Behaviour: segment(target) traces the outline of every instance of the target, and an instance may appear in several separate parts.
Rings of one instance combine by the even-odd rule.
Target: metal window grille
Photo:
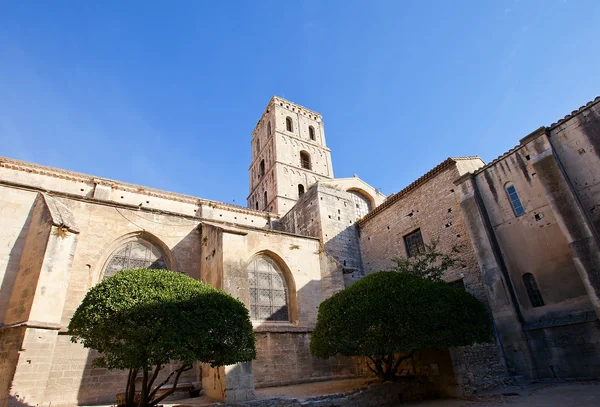
[[[425,247],[420,229],[417,230],[404,237],[405,244],[408,257],[412,257],[417,254],[425,252]]]
[[[256,259],[250,264],[249,269],[250,309],[251,319],[257,321],[289,321],[288,311],[287,292],[285,283],[282,275],[275,265],[271,260],[262,257]]]
[[[120,271],[127,269],[143,268],[158,269],[167,269],[166,264],[159,250],[151,244],[145,241],[133,241],[127,243],[122,246],[112,255],[105,268],[103,279],[111,277]]]
[[[530,273],[523,274],[523,281],[527,291],[532,307],[540,307],[545,305],[543,298],[540,291],[538,287],[534,276]]]
[[[300,153],[301,163],[301,167],[307,169],[311,169],[310,157],[307,153],[303,152]]]
[[[512,207],[516,217],[518,217],[525,214],[525,211],[523,207],[517,192],[514,186],[511,185],[506,188],[507,193]]]

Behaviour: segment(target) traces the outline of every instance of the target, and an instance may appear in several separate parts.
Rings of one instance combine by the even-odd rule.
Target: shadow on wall
[[[340,357],[334,357],[327,359],[319,359],[310,354],[310,341],[321,297],[321,282],[316,280],[312,280],[297,291],[298,314],[300,323],[296,326],[290,323],[280,322],[264,322],[255,327],[255,332],[257,356],[253,363],[253,368],[256,388],[276,386],[298,383],[302,383],[354,377],[355,373],[355,364],[350,358]]]
[[[81,405],[115,403],[116,395],[125,391],[128,371],[112,370],[92,367],[92,363],[100,354],[94,350],[82,349],[81,344],[71,344],[69,335],[59,334],[53,365],[58,368],[54,375],[60,375],[64,377],[56,379],[58,383],[63,382],[67,386],[77,386],[75,382],[69,383],[67,378],[62,370],[64,364],[74,360],[74,354],[83,354],[79,365],[73,368],[79,372],[67,372],[74,376],[81,377],[77,394],[77,403]],[[200,279],[201,237],[195,225],[191,231],[176,244],[170,251],[175,261],[175,267],[168,265],[174,269],[196,279]],[[200,379],[195,368],[181,375],[179,383],[187,386],[198,385]],[[172,364],[165,367],[161,372],[157,380],[165,377],[178,367],[178,364]],[[180,394],[181,398],[189,397],[189,394]],[[102,252],[103,248],[99,248],[98,255]]]
[[[9,395],[7,402],[6,407],[34,407],[31,405],[26,403],[19,400],[13,396],[11,395]]]
[[[342,268],[344,276],[343,276],[347,286],[364,276],[362,269],[362,262],[358,232],[356,224],[354,223],[346,227],[331,238],[324,244],[325,251],[339,263]]]
[[[16,278],[21,256],[25,243],[26,238],[30,225],[35,205],[32,205],[28,215],[24,224],[16,239],[14,244],[10,252],[3,280],[0,289],[0,297],[3,301],[0,305],[0,323],[4,322],[4,320],[11,294]]]

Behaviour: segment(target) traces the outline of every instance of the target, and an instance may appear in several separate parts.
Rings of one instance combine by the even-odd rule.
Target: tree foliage
[[[323,302],[319,307],[317,324],[311,338],[310,350],[313,355],[322,358],[338,355],[347,356],[363,356],[370,359],[369,367],[376,375],[385,380],[396,380],[398,369],[403,359],[397,356],[398,353],[408,353],[410,358],[415,352],[427,349],[444,349],[449,347],[469,345],[492,340],[491,322],[483,304],[470,294],[443,283],[430,281],[408,273],[376,272],[362,279]]]
[[[173,392],[182,373],[192,368],[193,361],[209,363],[212,367],[249,361],[255,358],[255,341],[248,311],[239,300],[205,283],[182,274],[164,270],[136,269],[122,271],[98,284],[89,291],[71,319],[69,327],[73,342],[81,342],[84,347],[98,350],[102,355],[93,361],[96,367],[129,370],[126,388],[126,406],[153,406]],[[161,369],[170,362],[178,363],[179,367],[170,373],[164,381],[158,383],[157,378]],[[135,402],[135,381],[140,372],[143,378],[139,401]],[[172,380],[174,380],[171,390],[163,395],[158,394],[158,388]]]
[[[390,271],[410,273],[425,279],[433,281],[441,282],[445,271],[449,269],[461,261],[460,257],[458,257],[459,251],[458,247],[453,247],[451,253],[446,253],[442,252],[437,249],[438,241],[432,241],[432,243],[424,245],[425,249],[408,258],[396,258],[392,259],[393,265]]]

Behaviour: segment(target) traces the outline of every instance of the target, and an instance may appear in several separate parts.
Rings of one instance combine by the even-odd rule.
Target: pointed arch
[[[281,256],[270,250],[261,250],[254,254],[250,259],[247,266],[249,282],[250,300],[249,305],[253,322],[274,322],[279,323],[284,322],[298,324],[298,316],[296,294],[296,286],[291,271]],[[285,306],[282,301],[282,292],[284,292]],[[256,279],[263,277],[261,281]]]
[[[101,268],[96,271],[97,281],[107,278],[122,270],[132,268],[161,268],[176,271],[177,267],[171,252],[167,245],[154,235],[145,231],[138,231],[123,236],[113,242],[105,251],[103,256],[104,260],[101,264]]]

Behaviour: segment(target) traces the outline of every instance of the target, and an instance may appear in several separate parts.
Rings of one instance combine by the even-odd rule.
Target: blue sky
[[[492,160],[539,126],[551,124],[600,94],[600,23],[600,2],[596,0],[460,1],[240,1],[118,1],[50,2],[0,0],[0,155],[231,203],[246,205],[251,132],[272,95],[278,95],[323,114],[336,177],[356,174],[386,194],[394,193],[451,155],[479,155],[486,161]]]

